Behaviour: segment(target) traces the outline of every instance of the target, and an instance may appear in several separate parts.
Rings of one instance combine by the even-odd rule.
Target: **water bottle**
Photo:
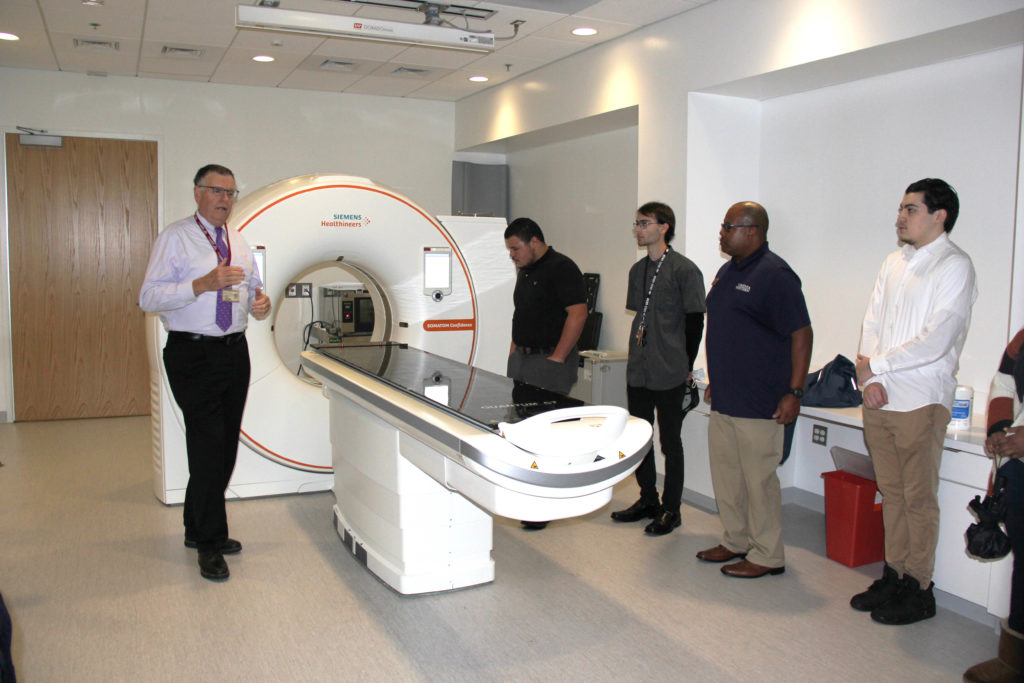
[[[950,427],[956,430],[966,430],[970,428],[973,397],[973,387],[962,385],[958,385],[955,390]]]

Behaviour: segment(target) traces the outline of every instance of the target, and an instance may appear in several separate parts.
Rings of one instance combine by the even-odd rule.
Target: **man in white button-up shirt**
[[[169,334],[163,354],[168,383],[184,417],[189,475],[183,510],[185,546],[197,548],[201,576],[215,580],[227,579],[230,571],[222,555],[241,552],[241,543],[229,537],[224,495],[232,474],[237,453],[240,427],[250,379],[250,362],[245,334],[249,316],[261,321],[270,315],[271,301],[264,292],[251,248],[241,234],[226,225],[238,193],[233,173],[226,167],[211,164],[200,168],[193,180],[197,212],[166,227],[156,239],[140,294],[140,306],[144,311],[158,313]]]
[[[900,205],[896,225],[901,248],[887,257],[878,275],[864,319],[857,363],[858,379],[862,385],[864,433],[882,497],[886,563],[881,578],[851,600],[852,608],[870,612],[873,620],[888,624],[908,624],[936,615],[932,579],[939,528],[938,471],[956,383],[958,362],[970,322],[971,308],[977,297],[974,268],[968,255],[948,239],[960,209],[956,192],[943,180],[929,178],[910,184]]]

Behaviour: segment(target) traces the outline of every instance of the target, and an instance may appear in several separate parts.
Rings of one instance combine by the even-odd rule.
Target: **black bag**
[[[1005,486],[1005,476],[999,475],[995,480],[992,492],[982,500],[977,494],[967,505],[979,522],[970,524],[965,534],[968,554],[978,559],[992,560],[1004,557],[1011,551],[1010,540],[1001,527],[1006,515]]]
[[[856,367],[852,361],[840,354],[816,372],[809,374],[805,386],[802,404],[806,406],[829,407],[834,408],[859,406],[862,402],[862,394],[856,382]]]

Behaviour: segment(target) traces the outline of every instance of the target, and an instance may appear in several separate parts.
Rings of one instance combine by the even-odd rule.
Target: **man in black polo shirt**
[[[507,249],[518,270],[517,282],[514,292],[514,312],[512,324],[512,338],[506,375],[510,378],[562,394],[567,394],[577,379],[579,360],[576,345],[587,317],[586,292],[582,273],[573,261],[546,244],[540,226],[530,218],[520,217],[511,222],[504,234]],[[524,522],[526,528],[543,528],[547,522]]]
[[[504,232],[506,246],[518,270],[517,282],[514,292],[514,312],[512,326],[512,341],[506,374],[511,378],[563,394],[568,394],[578,375],[578,354],[576,346],[587,316],[585,285],[581,271],[571,259],[548,246],[539,225],[530,218],[516,218]]]

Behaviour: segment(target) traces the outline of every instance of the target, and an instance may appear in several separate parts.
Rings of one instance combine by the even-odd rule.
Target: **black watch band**
[[[789,388],[788,393],[793,395],[797,398],[801,400],[804,395],[804,390],[801,388]]]

